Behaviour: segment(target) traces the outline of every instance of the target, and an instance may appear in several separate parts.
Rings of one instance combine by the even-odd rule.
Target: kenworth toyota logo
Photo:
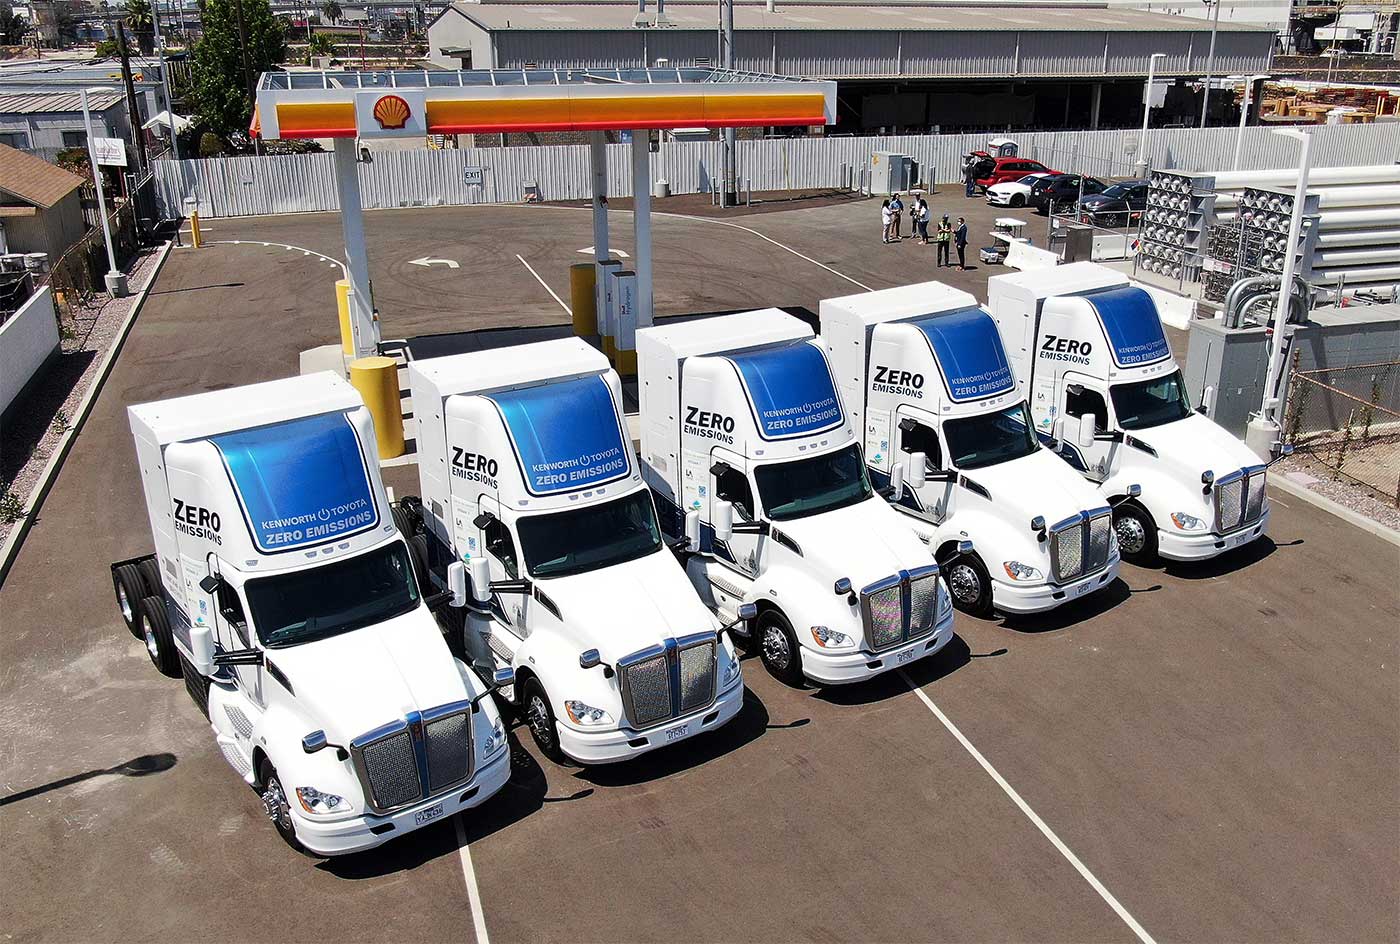
[[[390,94],[380,97],[376,102],[372,111],[373,116],[384,130],[395,130],[404,128],[407,121],[411,114],[411,110],[407,101],[399,95]]]

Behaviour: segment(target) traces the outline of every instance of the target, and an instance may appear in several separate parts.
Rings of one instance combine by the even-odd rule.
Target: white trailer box
[[[452,654],[427,606],[409,548],[395,528],[379,473],[372,421],[356,390],[335,374],[322,373],[134,406],[128,412],[157,553],[113,565],[113,581],[122,615],[161,671],[184,679],[230,764],[261,793],[265,809],[285,839],[326,855],[365,849],[482,802],[504,785],[510,772],[505,733],[486,684]]]

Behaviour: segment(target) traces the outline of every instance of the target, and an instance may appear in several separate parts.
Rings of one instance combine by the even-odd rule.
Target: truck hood
[[[382,725],[405,718],[406,714],[469,698],[475,693],[468,690],[431,614],[422,606],[411,612],[379,624],[299,646],[269,650],[266,657],[283,672],[295,690],[297,701],[314,727],[323,727],[331,741],[347,745],[352,739]],[[264,687],[279,684],[264,674]]]
[[[718,624],[670,551],[664,549],[640,559],[571,576],[537,580],[538,588],[556,604],[569,637],[577,643],[579,651],[596,648],[605,662],[614,663],[622,657],[661,643],[665,639],[718,629]]]
[[[804,568],[821,583],[830,586],[839,578],[848,577],[856,591],[875,581],[915,567],[934,563],[932,554],[894,510],[881,498],[873,497],[863,502],[822,514],[786,521],[773,522],[773,526],[792,538],[802,548]]]
[[[1217,479],[1244,468],[1261,464],[1259,457],[1222,427],[1202,415],[1194,413],[1184,419],[1128,434],[1151,446],[1157,453],[1157,462],[1171,473],[1173,478],[1180,478],[1188,484],[1197,483],[1203,471],[1212,470]]]
[[[1060,458],[1043,447],[1030,455],[1018,459],[968,471],[966,477],[987,489],[991,494],[998,516],[1024,527],[1029,535],[1030,519],[1043,515],[1048,527],[1082,511],[1103,507],[1106,503],[1101,493]]]

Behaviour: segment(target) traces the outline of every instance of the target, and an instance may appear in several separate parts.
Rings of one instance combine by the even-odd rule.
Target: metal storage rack
[[[1263,274],[1280,274],[1286,257],[1290,220],[1294,207],[1294,194],[1281,190],[1246,188],[1240,198],[1238,212],[1241,228],[1242,265]],[[1297,256],[1294,273],[1306,281],[1311,281],[1313,253],[1319,229],[1319,198],[1314,194],[1307,194],[1304,199],[1302,227],[1296,245],[1291,248]]]
[[[1151,174],[1147,203],[1141,219],[1139,248],[1134,260],[1134,268],[1183,282],[1199,280],[1205,252],[1206,233],[1213,216],[1215,196],[1213,176],[1193,175],[1158,171]]]

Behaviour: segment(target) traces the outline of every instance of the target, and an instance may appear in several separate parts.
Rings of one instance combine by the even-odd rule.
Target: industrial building
[[[0,86],[0,143],[52,161],[64,149],[84,147],[87,139],[79,90],[75,88],[50,88],[40,91],[18,91]],[[98,136],[132,140],[131,125],[128,119],[125,97],[121,91],[98,91],[88,95],[93,126]]]
[[[815,3],[779,1],[734,4],[735,70],[839,81],[839,123],[828,133],[886,131],[914,132],[1006,128],[1129,127],[1139,122],[1150,57],[1159,52],[1156,77],[1170,81],[1198,79],[1210,71],[1216,75],[1267,71],[1275,45],[1274,29],[1221,21],[1216,38],[1213,68],[1208,68],[1212,23],[1198,19],[1095,4],[1022,5],[912,3]],[[718,16],[714,2],[672,2],[640,12],[633,3],[527,3],[486,1],[452,3],[429,27],[429,62],[441,68],[573,69],[716,65]],[[1192,109],[1182,104],[1183,120]]]

